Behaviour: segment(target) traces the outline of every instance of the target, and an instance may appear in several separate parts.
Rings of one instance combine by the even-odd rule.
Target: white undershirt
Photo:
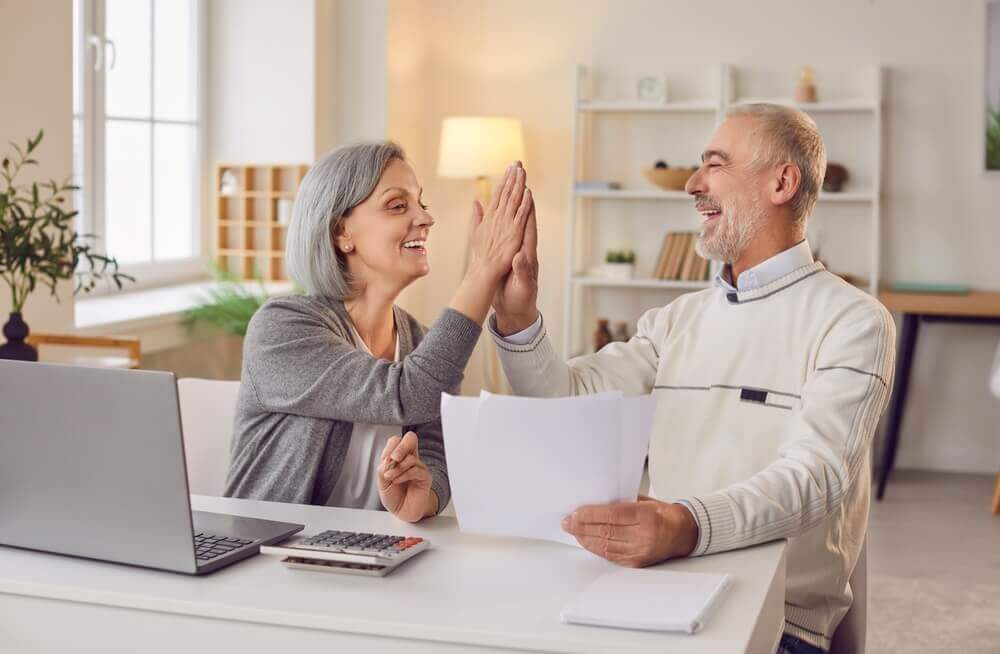
[[[382,453],[389,439],[401,433],[401,426],[354,423],[345,459],[337,482],[327,501],[327,505],[348,508],[380,510],[382,506],[378,491],[377,468]],[[370,354],[372,353],[352,325],[352,332],[364,351]],[[393,361],[399,361],[399,340],[397,335]]]

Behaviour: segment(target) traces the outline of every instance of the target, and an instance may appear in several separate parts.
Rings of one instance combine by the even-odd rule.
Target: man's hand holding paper
[[[699,531],[691,513],[681,505],[658,501],[642,495],[638,501],[586,506],[578,509],[562,520],[562,529],[575,537],[581,546],[597,555],[626,567],[641,567],[672,558],[687,556],[696,547]]]

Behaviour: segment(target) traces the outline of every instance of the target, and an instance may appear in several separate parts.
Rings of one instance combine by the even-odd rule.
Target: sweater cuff
[[[691,512],[699,528],[698,542],[690,556],[700,556],[740,548],[750,543],[739,543],[735,533],[735,521],[729,499],[724,494],[714,493],[699,497],[693,497],[677,500]]]
[[[482,327],[463,314],[451,308],[446,308],[440,315],[435,324],[427,333],[424,340],[441,338],[443,346],[435,349],[436,354],[444,357],[463,372],[482,332]],[[448,355],[458,355],[458,360],[452,360]]]
[[[499,333],[496,322],[496,313],[490,313],[487,322],[488,329],[499,349],[510,352],[522,353],[535,350],[542,339],[546,335],[546,331],[543,317],[541,313],[533,324],[525,330],[509,337],[505,337]]]
[[[446,474],[436,469],[431,469],[432,479],[432,489],[438,497],[438,506],[435,515],[439,515],[448,504],[450,500],[450,487]]]
[[[524,346],[533,342],[541,332],[543,327],[543,320],[540,313],[532,325],[516,333],[506,336],[501,335],[498,330],[495,313],[491,313],[487,322],[489,330],[494,339],[509,345],[520,346]]]

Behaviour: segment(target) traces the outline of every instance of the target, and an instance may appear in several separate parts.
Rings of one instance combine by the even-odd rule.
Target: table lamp
[[[476,179],[478,197],[485,208],[490,198],[489,177],[503,173],[511,162],[524,160],[524,149],[521,122],[513,118],[478,116],[445,117],[442,124],[437,174],[441,178]],[[510,393],[492,338],[483,337],[483,385],[486,390],[496,393]],[[467,245],[463,270],[467,269],[470,255]]]
[[[479,198],[484,205],[489,198],[489,176],[502,174],[511,162],[524,159],[524,150],[521,121],[513,118],[478,116],[445,117],[442,124],[437,174],[440,178],[476,179]]]

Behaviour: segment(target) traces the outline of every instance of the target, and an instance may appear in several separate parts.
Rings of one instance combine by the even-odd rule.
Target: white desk
[[[285,569],[274,557],[257,556],[202,578],[0,547],[0,652],[184,652],[335,652],[345,645],[359,652],[448,652],[496,650],[576,652],[772,652],[780,635],[785,579],[785,541],[714,556],[666,563],[669,569],[733,573],[737,582],[703,632],[696,635],[658,634],[560,624],[559,609],[591,580],[614,566],[582,550],[547,542],[462,535],[453,519],[439,517],[419,525],[405,525],[386,513],[196,496],[191,497],[195,509],[304,523],[308,534],[330,528],[426,536],[433,547],[384,579]]]

